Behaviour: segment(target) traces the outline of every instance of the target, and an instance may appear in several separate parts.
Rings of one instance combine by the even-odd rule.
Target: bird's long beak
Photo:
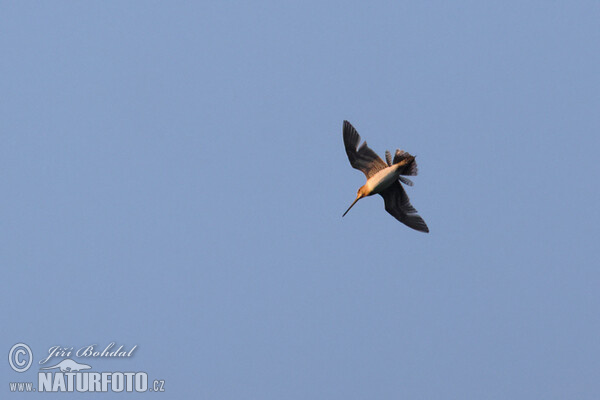
[[[357,196],[357,197],[346,211],[342,216],[343,217],[348,213],[350,209],[354,206],[361,197],[359,196]]]

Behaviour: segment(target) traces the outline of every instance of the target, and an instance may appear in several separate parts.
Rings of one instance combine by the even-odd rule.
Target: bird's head
[[[357,192],[357,198],[359,199],[365,197],[369,195],[369,191],[366,185],[364,185],[360,187]]]
[[[369,191],[365,184],[364,186],[360,187],[357,192],[357,196],[353,203],[350,206],[343,215],[343,217],[348,213],[351,208],[355,205],[358,200],[369,195]]]

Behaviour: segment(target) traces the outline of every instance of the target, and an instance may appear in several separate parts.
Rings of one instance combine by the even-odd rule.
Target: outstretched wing
[[[344,121],[343,126],[343,138],[346,151],[349,160],[352,167],[361,171],[365,174],[368,179],[379,171],[388,167],[385,163],[373,150],[368,147],[366,142],[363,142],[361,146],[357,149],[359,143],[361,139],[359,134],[355,129],[348,121]]]
[[[383,197],[386,211],[396,218],[398,220],[408,226],[418,231],[425,232],[430,232],[424,220],[417,214],[417,210],[412,206],[408,197],[404,189],[400,183],[396,181],[379,194]]]

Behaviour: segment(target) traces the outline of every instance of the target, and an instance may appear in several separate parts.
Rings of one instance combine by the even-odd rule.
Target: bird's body
[[[364,186],[365,186],[368,193],[367,196],[380,193],[387,188],[393,183],[399,179],[400,175],[405,164],[397,163],[387,167],[379,171],[369,178]]]
[[[412,187],[412,182],[401,175],[417,175],[417,168],[415,157],[401,150],[396,150],[393,160],[390,153],[386,151],[386,164],[365,142],[359,147],[360,135],[348,121],[344,121],[343,130],[343,136],[346,153],[353,168],[363,171],[368,181],[358,190],[357,197],[343,216],[363,197],[379,194],[384,198],[385,210],[401,222],[418,231],[429,232],[427,225],[417,212],[412,205],[400,181]]]

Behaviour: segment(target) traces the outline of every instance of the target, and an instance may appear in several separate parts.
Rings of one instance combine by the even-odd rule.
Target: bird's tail
[[[417,164],[414,156],[413,156],[408,153],[401,150],[396,150],[396,152],[393,160],[393,164],[396,164],[400,162],[406,161],[406,163],[400,170],[400,175],[416,176],[418,172]]]
[[[399,176],[399,181],[407,185],[408,186],[412,186],[414,185],[412,181],[409,179],[402,176]]]

